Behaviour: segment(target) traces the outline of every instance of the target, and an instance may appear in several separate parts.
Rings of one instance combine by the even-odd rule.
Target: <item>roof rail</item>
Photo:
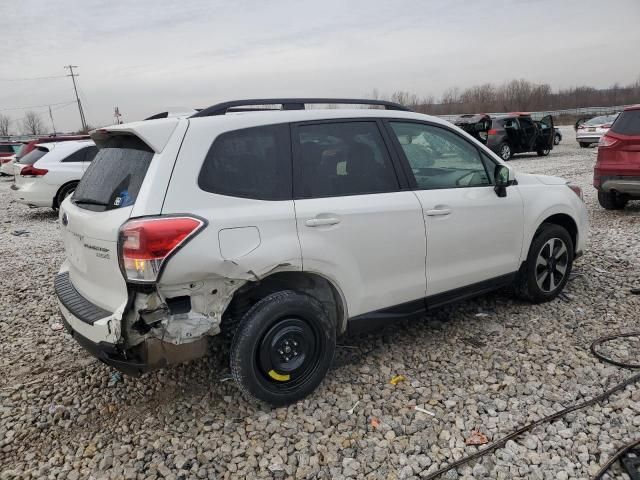
[[[279,110],[267,108],[265,109],[245,108],[248,107],[281,105],[281,110],[304,110],[306,104],[334,104],[367,105],[382,106],[387,110],[411,111],[410,109],[397,103],[380,100],[362,99],[330,98],[275,98],[271,99],[257,99],[237,100],[220,103],[204,109],[192,115],[191,118],[196,117],[203,117],[223,115],[229,112],[240,111],[246,111]]]

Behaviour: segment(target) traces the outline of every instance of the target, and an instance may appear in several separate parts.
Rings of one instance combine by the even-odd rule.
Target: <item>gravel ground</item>
[[[314,395],[288,408],[273,409],[241,396],[229,376],[223,354],[136,378],[123,378],[85,353],[67,334],[50,328],[58,319],[51,280],[64,256],[54,212],[45,209],[35,210],[10,202],[8,179],[0,179],[0,337],[0,478],[273,478],[420,478],[453,460],[477,450],[464,444],[474,429],[494,440],[523,424],[590,397],[630,376],[632,372],[600,363],[587,352],[591,340],[604,334],[638,329],[639,296],[629,294],[629,288],[640,285],[640,202],[632,203],[624,212],[607,212],[600,208],[590,184],[596,149],[579,149],[568,128],[563,142],[549,157],[519,156],[510,162],[521,171],[565,176],[584,188],[592,225],[589,249],[574,267],[577,274],[567,286],[567,295],[548,304],[535,306],[516,301],[503,291],[438,311],[422,321],[362,337],[342,339],[335,367]],[[569,415],[561,420],[537,428],[482,459],[443,476],[447,479],[465,478],[544,479],[588,478],[623,444],[637,438],[640,425],[640,386],[633,384],[604,403]],[[637,361],[638,344],[621,344],[619,353]],[[436,418],[414,411],[416,405],[436,413]],[[389,380],[400,373],[407,379],[394,386]],[[611,472],[618,478],[628,478],[617,465]],[[15,230],[26,230],[30,233],[15,237]]]

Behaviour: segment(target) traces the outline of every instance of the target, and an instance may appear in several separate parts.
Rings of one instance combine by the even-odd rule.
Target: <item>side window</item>
[[[198,178],[199,187],[208,192],[231,196],[268,200],[291,200],[292,193],[291,153],[289,127],[284,124],[243,129],[224,133],[217,137],[206,156]]]
[[[399,186],[395,172],[376,122],[363,121],[361,122],[341,122],[298,126],[296,140],[299,144],[299,168],[301,172],[296,190],[298,197],[312,198],[389,192],[398,190]]]
[[[481,155],[483,163],[486,169],[488,178],[491,185],[495,184],[495,169],[498,164],[486,154],[483,152]]]
[[[85,158],[85,152],[86,148],[83,148],[71,154],[62,160],[63,163],[72,163],[83,162]]]
[[[91,146],[84,149],[85,154],[84,161],[87,162],[91,162],[96,155],[98,151],[98,150],[96,146]]]
[[[445,128],[422,124],[405,122],[391,122],[391,126],[404,152],[414,176],[418,189],[435,189],[486,186],[492,183],[479,152],[474,146],[454,133]]]

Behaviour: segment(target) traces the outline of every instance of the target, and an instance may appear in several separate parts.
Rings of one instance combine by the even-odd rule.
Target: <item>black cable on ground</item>
[[[640,332],[631,332],[627,333],[619,334],[607,336],[600,337],[591,343],[590,350],[595,357],[604,362],[617,366],[630,369],[640,369],[640,364],[633,364],[621,362],[612,359],[603,355],[596,350],[597,347],[606,342],[614,340],[619,338],[640,337]]]
[[[640,438],[626,445],[617,451],[597,473],[593,478],[593,480],[598,480],[602,478],[602,477],[614,463],[628,451],[639,445],[640,445]]]
[[[640,372],[591,399],[564,409],[526,425],[498,440],[491,443],[486,447],[477,452],[462,458],[432,473],[424,479],[431,480],[447,472],[452,469],[457,468],[481,457],[503,446],[509,441],[525,433],[542,424],[549,423],[571,412],[582,409],[600,402],[606,399],[613,394],[640,380]],[[640,365],[623,363],[611,359],[597,352],[596,347],[607,341],[609,341],[619,338],[640,337],[640,332],[629,332],[631,333],[620,334],[602,337],[595,340],[590,347],[591,352],[601,361],[625,368],[635,369],[640,367]],[[599,480],[615,461],[627,451],[640,443],[640,441],[635,441],[621,448],[602,468],[598,474],[593,480]]]

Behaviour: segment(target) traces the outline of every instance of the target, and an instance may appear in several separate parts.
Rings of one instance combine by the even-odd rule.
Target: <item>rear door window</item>
[[[20,158],[19,163],[23,165],[33,165],[47,153],[50,151],[44,147],[38,147],[24,156]]]
[[[611,127],[611,131],[624,135],[640,135],[640,110],[628,110],[621,113]]]
[[[154,153],[146,144],[136,137],[119,135],[110,138],[101,144],[96,156],[87,169],[74,193],[72,200],[78,207],[94,210],[108,210],[130,206],[134,204],[147,171],[153,157]]]
[[[86,151],[88,147],[85,147],[71,154],[62,160],[63,163],[78,163],[83,162],[86,154]]]
[[[291,154],[289,126],[284,124],[243,129],[224,133],[217,137],[206,156],[198,178],[198,183],[201,189],[208,192],[231,196],[265,200],[287,200],[292,198]]]
[[[389,192],[398,190],[399,186],[396,174],[377,124],[373,121],[312,124],[298,126],[295,138],[298,150],[297,165],[300,172],[296,179],[296,198],[314,198]]]

